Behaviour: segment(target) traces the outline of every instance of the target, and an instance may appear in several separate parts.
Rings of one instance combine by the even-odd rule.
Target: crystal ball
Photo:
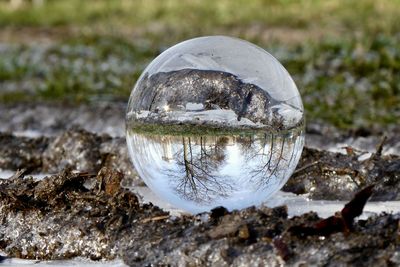
[[[153,60],[142,73],[131,93],[126,114],[126,125],[127,143],[130,157],[137,172],[149,188],[163,200],[179,208],[192,213],[208,211],[217,206],[223,206],[230,210],[259,205],[280,190],[292,174],[299,160],[304,144],[304,112],[301,97],[293,80],[284,67],[270,54],[258,46],[243,40],[222,36],[207,36],[184,41],[166,50]]]

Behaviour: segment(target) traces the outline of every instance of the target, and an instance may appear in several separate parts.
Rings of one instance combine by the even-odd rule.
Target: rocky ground
[[[29,106],[17,105],[13,107],[1,106],[0,118],[3,122],[0,137],[0,169],[17,171],[13,177],[0,180],[0,215],[2,223],[0,227],[0,249],[11,257],[34,259],[66,259],[80,256],[96,260],[122,258],[126,264],[133,266],[155,265],[208,266],[290,265],[309,264],[325,266],[373,264],[394,266],[400,264],[399,214],[380,214],[367,219],[343,224],[340,213],[328,220],[322,220],[313,212],[288,218],[286,206],[272,208],[262,207],[230,212],[220,208],[208,213],[196,215],[172,215],[150,204],[141,204],[134,192],[123,188],[143,185],[129,162],[124,137],[124,106],[115,104],[96,107],[84,106],[77,108],[66,106],[29,104]],[[365,131],[342,133],[328,126],[309,125],[307,129],[308,141],[297,169],[283,190],[299,194],[307,194],[310,199],[332,199],[349,200],[359,191],[369,185],[375,184],[371,200],[400,200],[400,173],[399,140],[395,130],[385,138],[378,133]],[[29,177],[35,173],[52,173],[40,181]],[[103,129],[102,125],[114,126]]]

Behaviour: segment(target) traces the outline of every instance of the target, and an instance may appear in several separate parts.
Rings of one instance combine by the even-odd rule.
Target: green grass
[[[158,136],[162,135],[179,136],[231,136],[235,135],[248,136],[263,136],[267,134],[265,133],[282,137],[297,135],[300,135],[304,130],[303,126],[286,130],[277,131],[274,129],[245,129],[247,128],[240,129],[236,127],[222,127],[211,125],[199,125],[156,123],[158,124],[153,123],[135,122],[131,121],[127,123],[127,129],[128,133],[132,134],[136,133],[137,134],[153,135]]]
[[[265,48],[277,57],[293,76],[302,95],[307,114],[307,121],[325,121],[341,128],[383,126],[397,123],[400,115],[400,38],[378,35],[373,38],[360,41],[310,43],[289,47],[273,45]],[[4,102],[23,100],[65,100],[75,102],[87,102],[99,100],[126,101],[136,80],[144,68],[158,53],[157,49],[145,49],[123,39],[102,36],[76,39],[47,47],[33,46],[12,46],[0,53],[0,76],[3,83],[17,87],[22,83],[31,85],[27,92],[11,91],[0,93],[0,100]]]
[[[148,0],[144,1],[112,0],[81,1],[75,0],[47,0],[43,6],[23,5],[13,9],[7,0],[0,2],[0,54],[0,102],[35,101],[55,101],[88,102],[101,100],[126,102],[132,87],[146,65],[165,48],[179,41],[199,35],[224,34],[245,38],[265,48],[278,58],[293,76],[302,95],[307,114],[307,121],[323,121],[344,129],[363,127],[384,127],[397,124],[400,117],[400,44],[400,0],[363,1],[305,0],[298,1],[282,0],[229,1],[194,0],[190,1],[168,0],[164,1]],[[43,45],[42,35],[51,41]]]
[[[31,85],[25,94],[20,94],[15,91],[0,93],[1,99],[5,100],[14,99],[19,96],[24,99],[51,100],[63,100],[78,102],[105,99],[111,100],[126,99],[134,83],[147,63],[157,54],[151,50],[137,47],[122,39],[109,36],[105,37],[97,36],[92,36],[88,38],[72,39],[58,44],[45,47],[41,46],[11,45],[0,52],[0,80],[4,84],[18,88],[19,84],[23,83]]]
[[[79,28],[83,26],[85,31],[102,31],[123,32],[127,30],[135,32],[135,30],[151,35],[159,35],[160,39],[175,37],[181,38],[187,36],[231,31],[244,36],[252,35],[248,29],[252,27],[254,37],[260,32],[273,28],[318,30],[325,34],[353,35],[362,32],[377,32],[390,34],[398,31],[400,27],[398,20],[400,0],[382,0],[378,1],[370,0],[357,1],[337,0],[255,0],[251,1],[241,0],[232,1],[228,0],[189,0],[185,1],[175,0],[138,0],[134,1],[122,0],[48,0],[41,6],[24,5],[13,9],[7,1],[0,2],[0,26],[58,27],[63,26]]]
[[[379,125],[395,124],[399,122],[400,110],[400,36],[392,37],[378,35],[373,38],[369,38],[363,41],[320,43],[316,45],[301,48],[282,61],[289,71],[293,74],[302,94],[308,118],[312,120],[320,120],[329,122],[341,128],[369,127]]]

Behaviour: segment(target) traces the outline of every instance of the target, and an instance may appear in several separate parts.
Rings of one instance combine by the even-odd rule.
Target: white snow
[[[167,202],[166,202],[162,200],[149,188],[145,186],[136,186],[129,189],[141,197],[140,199],[142,203],[152,203],[165,210],[169,212],[173,216],[179,216],[183,214],[186,214],[186,212],[180,209],[176,208]]]
[[[5,260],[1,265],[3,267],[31,266],[40,267],[68,267],[72,266],[77,267],[75,266],[88,267],[103,267],[107,266],[114,267],[126,267],[127,265],[123,263],[121,259],[110,261],[94,261],[83,258],[75,258],[71,260],[57,260],[49,261],[27,260],[14,258],[10,258]]]
[[[141,118],[145,118],[149,116],[150,114],[151,116],[151,112],[149,111],[142,110],[142,111],[135,113],[137,112],[130,112],[129,115],[134,114],[136,118],[140,119]]]
[[[0,169],[0,178],[5,179],[9,178],[16,173],[14,172],[16,171],[4,170]]]
[[[306,195],[297,195],[280,191],[262,205],[270,207],[275,207],[283,205],[288,205],[288,213],[289,217],[298,216],[304,213],[312,211],[316,212],[321,218],[326,218],[335,214],[335,212],[340,211],[348,201],[338,201],[312,200],[308,199]],[[147,187],[137,187],[131,190],[142,196],[142,202],[147,203],[151,202],[167,211],[171,212],[171,215],[176,216],[186,213],[185,211],[175,208],[159,198]],[[366,218],[372,215],[384,212],[390,213],[391,212],[395,213],[400,212],[400,201],[381,201],[379,202],[368,202],[364,208],[364,211],[360,218]]]
[[[302,214],[308,212],[312,211],[317,212],[320,217],[325,218],[334,215],[335,212],[343,210],[344,205],[349,201],[338,201],[316,200],[312,200],[308,199],[306,195],[296,195],[292,193],[288,193],[280,191],[271,199],[266,201],[265,205],[272,207],[283,205],[287,205],[288,209],[289,217],[297,216]],[[380,201],[374,202],[370,201],[364,206],[363,214],[358,218],[363,219],[375,214],[379,214],[383,212],[392,213],[390,212],[396,213],[400,212],[400,201]]]
[[[347,154],[346,147],[350,147],[356,150],[360,151],[359,160],[363,161],[369,158],[372,154],[376,152],[376,147],[381,141],[381,137],[376,136],[364,137],[350,137],[346,139],[341,142],[337,142],[333,140],[326,139],[323,135],[308,134],[306,137],[306,146],[312,148],[320,150],[326,150],[330,152],[336,153]],[[384,146],[382,152],[383,155],[400,155],[400,142],[398,142],[393,144]]]
[[[131,117],[135,119],[148,119],[156,121],[173,122],[183,122],[192,123],[196,121],[199,123],[205,122],[211,124],[221,123],[230,126],[248,126],[260,128],[267,125],[260,123],[255,123],[249,119],[243,117],[238,121],[238,116],[232,109],[220,109],[204,110],[204,105],[201,103],[194,103],[190,102],[185,105],[185,110],[171,110],[163,108],[164,112],[160,112],[158,113],[145,110],[129,112],[128,117]],[[299,123],[303,117],[303,111],[284,103],[280,103],[271,107],[271,112],[283,120],[282,121],[285,127],[290,127]]]
[[[201,103],[196,103],[188,102],[185,107],[186,110],[189,111],[199,111],[204,110],[204,105]]]
[[[0,179],[7,179],[11,177],[16,173],[15,171],[5,170],[0,169]],[[41,174],[36,174],[28,175],[26,176],[31,176],[35,179],[40,180],[46,177],[46,176],[50,176],[52,174],[47,174],[39,173]]]
[[[265,125],[259,123],[255,123],[250,120],[246,118],[243,118],[239,121],[236,113],[232,110],[220,109],[215,110],[193,111],[170,111],[166,113],[153,113],[148,111],[130,112],[128,116],[132,116],[137,119],[150,118],[157,120],[168,122],[168,121],[175,122],[191,122],[196,121],[200,123],[205,122],[215,124],[219,123],[228,125],[229,126],[244,126],[261,127]]]
[[[28,130],[21,131],[17,131],[13,132],[13,135],[21,137],[36,138],[43,137],[41,136],[46,136],[42,131],[36,130],[26,129]]]
[[[284,103],[280,103],[271,107],[271,110],[276,113],[280,115],[281,118],[283,118],[283,123],[285,127],[289,127],[295,125],[296,125],[300,122],[303,117],[303,111],[300,110],[289,105]]]

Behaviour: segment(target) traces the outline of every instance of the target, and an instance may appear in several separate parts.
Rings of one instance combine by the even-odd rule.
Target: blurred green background
[[[130,91],[141,72],[150,61],[169,46],[192,37],[217,34],[235,36],[253,42],[267,50],[280,60],[292,75],[302,95],[307,114],[307,121],[327,123],[343,129],[353,129],[361,127],[383,128],[400,122],[400,0],[342,0],[305,0],[301,1],[281,0],[256,0],[252,1],[206,0],[141,0],[0,0],[0,103],[18,103],[26,101],[60,101],[72,103],[92,103],[98,101],[127,101]]]

